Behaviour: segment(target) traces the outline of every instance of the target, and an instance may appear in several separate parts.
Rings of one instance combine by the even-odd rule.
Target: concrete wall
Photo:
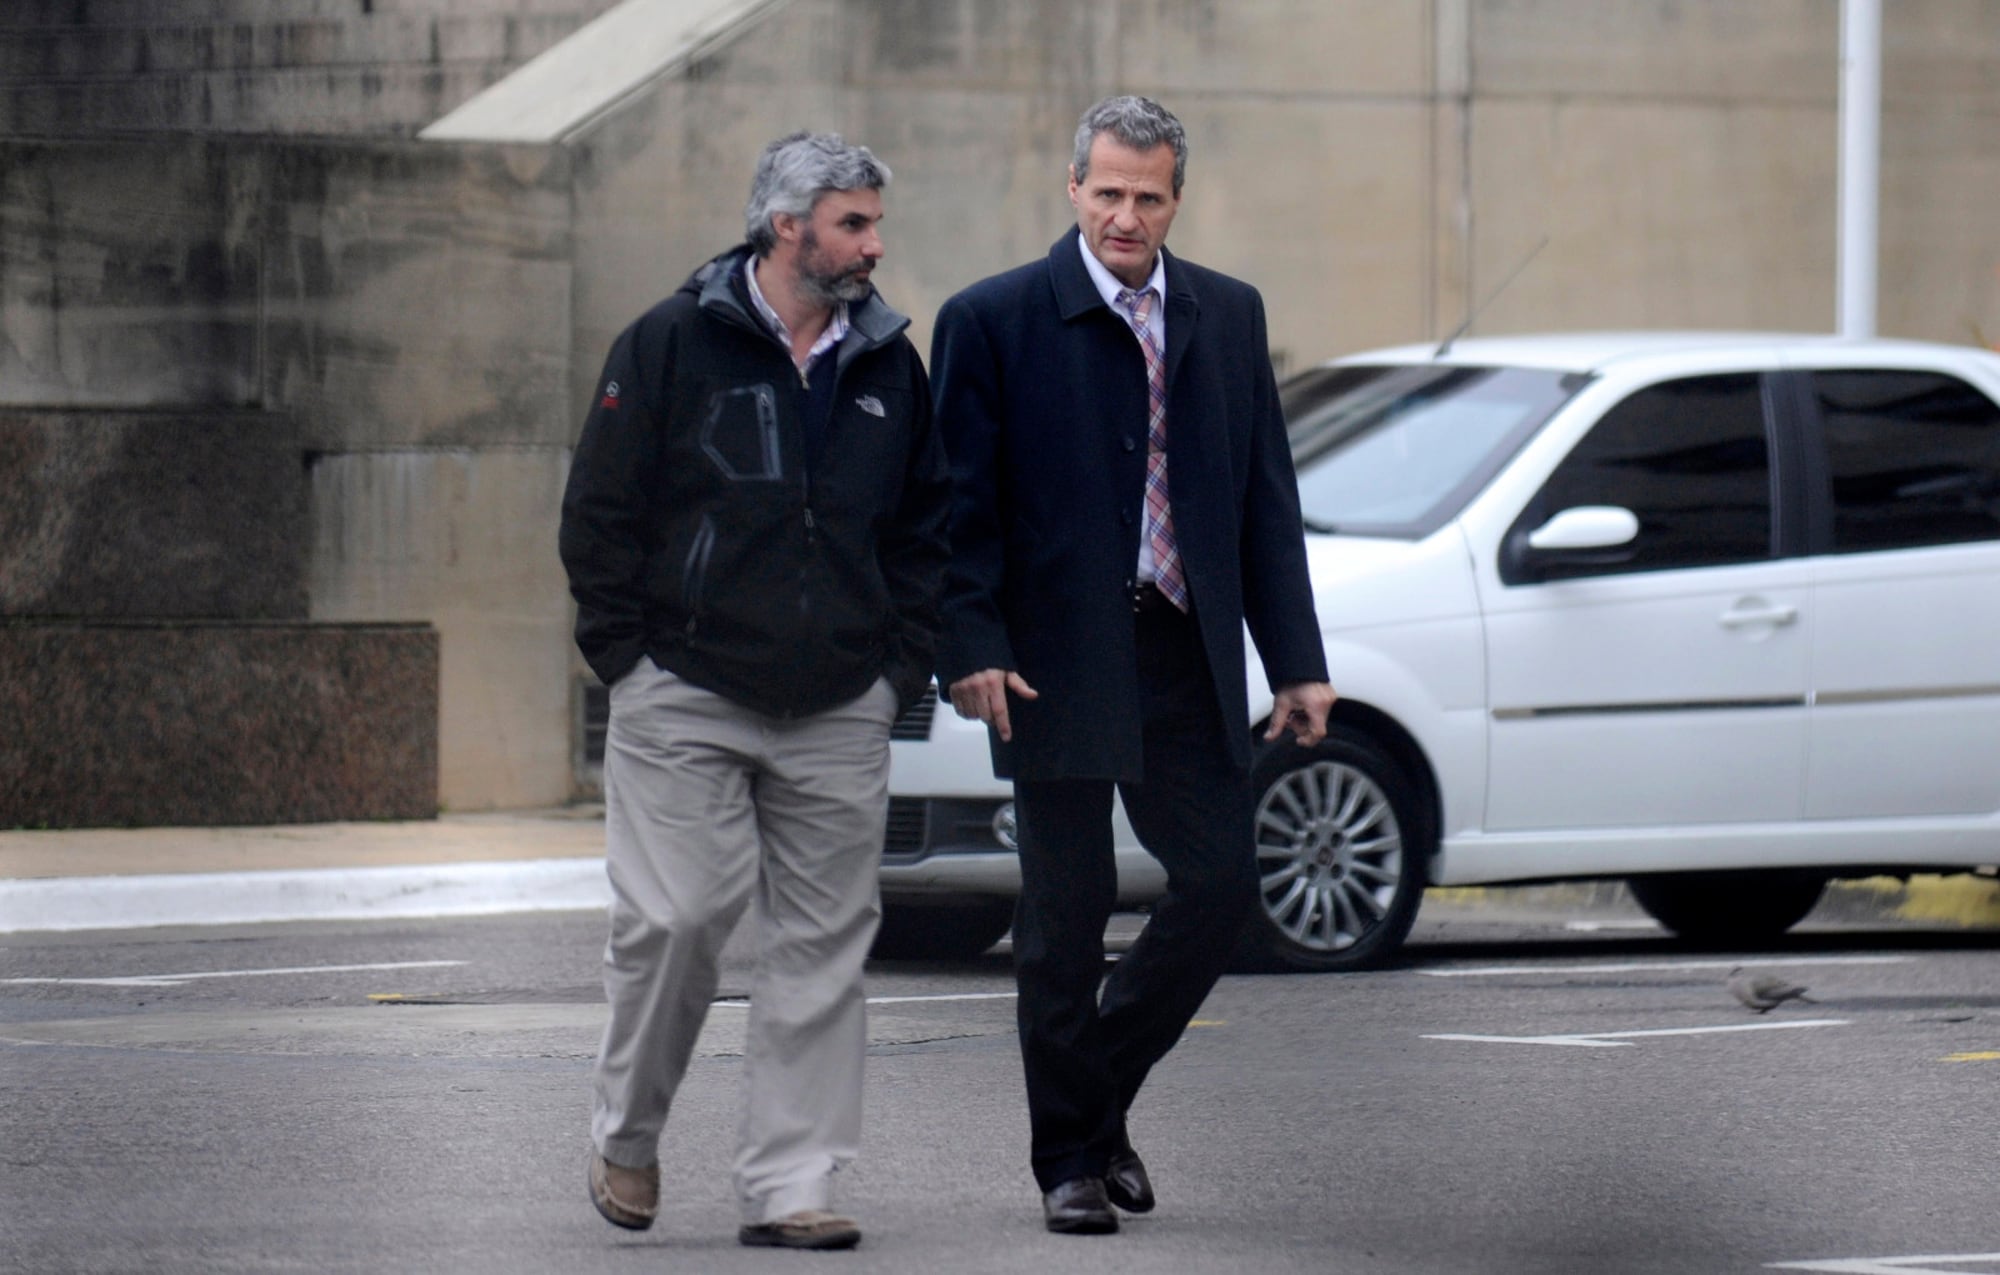
[[[577,140],[576,402],[615,331],[710,253],[740,236],[738,214],[757,147],[788,127],[833,127],[873,146],[895,170],[882,289],[914,317],[920,346],[937,303],[968,281],[1041,253],[1071,219],[1062,182],[1075,115],[1097,95],[1130,90],[1160,97],[1189,125],[1192,151],[1186,197],[1172,235],[1177,251],[1260,284],[1270,309],[1275,353],[1289,367],[1372,345],[1441,336],[1547,236],[1549,246],[1479,321],[1479,329],[1708,326],[1829,330],[1833,320],[1838,0],[1181,0],[1116,0],[1084,6],[1046,0],[800,0]],[[2000,191],[1999,27],[1978,0],[1899,0],[1886,14],[1881,330],[1891,334],[1964,341],[1973,321],[2000,335],[2000,256],[1987,228]]]
[[[10,0],[0,8],[0,134],[55,136],[194,131],[260,134],[409,134],[574,31],[615,0],[176,0]]]
[[[0,432],[0,476],[27,488],[0,513],[0,614],[293,615],[319,622],[434,622],[441,684],[434,802],[458,809],[560,802],[573,792],[567,598],[553,548],[557,508],[574,425],[564,375],[570,363],[570,237],[567,156],[547,148],[175,138],[154,141],[0,142],[0,408],[56,404],[70,411]],[[142,557],[117,548],[136,540],[172,557],[215,561],[214,573],[147,573]],[[289,501],[290,534],[256,539],[244,505]],[[258,588],[284,594],[283,611],[247,605]],[[114,523],[95,515],[107,482],[117,484]],[[105,612],[103,598],[123,598],[126,610]],[[46,545],[58,522],[73,535]]]
[[[573,431],[562,373],[568,363],[571,268],[567,157],[551,149],[385,143],[271,145],[259,148],[268,169],[262,256],[266,264],[264,401],[296,415],[308,447],[331,451],[470,446],[567,445]]]
[[[572,794],[568,599],[554,549],[560,494],[574,428],[563,372],[570,362],[571,244],[566,156],[550,149],[392,144],[277,148],[273,151],[269,243],[266,399],[292,412],[314,456],[311,481],[310,614],[317,621],[430,621],[440,635],[439,798],[450,810],[552,804]]]
[[[261,153],[182,136],[149,143],[0,141],[0,405],[239,407],[259,404],[259,313],[263,257],[260,235],[269,171]]]
[[[425,618],[439,633],[439,794],[445,808],[459,809],[559,804],[575,791],[571,751],[572,677],[569,605],[554,542],[568,454],[555,448],[469,448],[333,454],[319,457],[312,470],[311,614],[315,620]]]

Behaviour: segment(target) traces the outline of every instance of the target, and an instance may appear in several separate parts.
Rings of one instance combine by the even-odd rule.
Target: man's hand
[[[1311,681],[1290,683],[1280,688],[1276,695],[1269,726],[1263,737],[1266,742],[1275,740],[1287,729],[1292,730],[1299,745],[1311,748],[1325,738],[1327,714],[1337,697],[1329,683]]]
[[[951,684],[948,693],[953,706],[961,717],[992,723],[1003,741],[1011,741],[1011,726],[1006,697],[1009,691],[1027,700],[1038,699],[1038,694],[1017,672],[994,668],[972,674]]]

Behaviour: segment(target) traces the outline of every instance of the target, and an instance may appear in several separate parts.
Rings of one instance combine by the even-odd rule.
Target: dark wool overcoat
[[[954,485],[940,676],[947,683],[985,668],[1016,669],[1040,694],[1038,701],[1012,700],[1013,742],[993,741],[996,774],[1021,779],[1142,779],[1141,714],[1131,589],[1136,568],[1147,462],[1148,389],[1143,352],[1127,321],[1105,303],[1084,266],[1078,234],[1072,229],[1042,259],[977,283],[945,302],[935,324],[931,362],[932,386]],[[1272,686],[1327,677],[1308,574],[1297,489],[1273,374],[1261,297],[1250,285],[1169,254],[1166,265],[1166,420],[1172,517],[1210,671],[1238,765],[1248,767],[1251,753],[1244,633],[1246,622]]]

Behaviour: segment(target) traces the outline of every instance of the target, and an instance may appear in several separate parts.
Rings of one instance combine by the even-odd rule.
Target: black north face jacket
[[[748,246],[740,246],[708,263],[616,339],[576,449],[562,507],[560,550],[577,606],[576,640],[590,667],[609,685],[642,658],[751,709],[783,718],[811,714],[851,701],[886,675],[906,707],[920,695],[930,676],[939,628],[937,605],[945,561],[949,481],[924,370],[904,332],[909,322],[874,294],[849,307],[850,329],[840,344],[813,364],[809,385],[781,343],[754,314],[741,276]],[[818,413],[818,443],[807,460],[810,413]]]

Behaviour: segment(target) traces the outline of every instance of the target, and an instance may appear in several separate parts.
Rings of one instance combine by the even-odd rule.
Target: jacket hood
[[[732,282],[754,250],[745,242],[714,257],[693,272],[677,291],[696,295],[703,310],[720,313],[764,332],[763,322],[753,315]],[[864,350],[876,348],[893,340],[910,325],[911,320],[888,305],[873,286],[865,300],[848,304],[850,330],[840,349],[841,363]]]

